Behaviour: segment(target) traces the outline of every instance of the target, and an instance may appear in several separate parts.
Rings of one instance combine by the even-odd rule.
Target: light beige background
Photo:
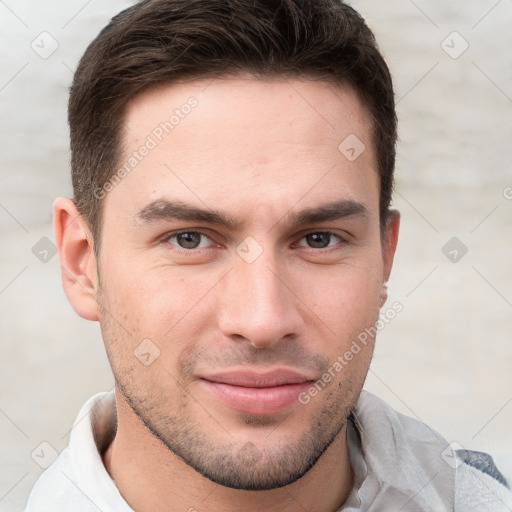
[[[402,230],[388,304],[398,299],[404,309],[381,333],[366,386],[401,411],[429,423],[450,441],[492,453],[505,475],[512,480],[512,187],[512,63],[512,2],[508,0],[461,1],[389,0],[385,2],[358,0],[351,3],[362,12],[376,33],[395,79],[400,125],[400,138],[395,205],[402,213]],[[50,207],[55,196],[70,194],[66,113],[67,91],[74,69],[87,44],[112,15],[131,2],[89,0],[48,1],[6,0],[0,2],[0,156],[1,182],[0,201],[1,257],[0,278],[1,351],[0,396],[0,511],[21,510],[30,489],[42,469],[30,455],[45,452],[45,462],[65,447],[74,418],[84,401],[95,392],[113,387],[98,326],[76,317],[61,289],[57,255],[44,264],[31,251],[43,236],[53,240]],[[441,252],[450,238],[457,237],[469,250],[456,264]],[[50,50],[55,39],[58,49],[45,60],[35,53]]]

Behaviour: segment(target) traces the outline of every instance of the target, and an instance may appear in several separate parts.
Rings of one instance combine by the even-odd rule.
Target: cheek
[[[330,268],[323,272],[318,272],[304,277],[300,284],[301,290],[301,295],[314,312],[336,331],[344,332],[349,331],[354,335],[354,330],[363,328],[376,321],[380,305],[380,298],[382,283],[382,271],[379,258],[372,266],[353,264]]]
[[[182,344],[194,339],[208,321],[209,313],[205,307],[209,290],[214,288],[215,283],[219,278],[215,275],[197,275],[180,268],[166,267],[151,269],[146,268],[139,275],[134,268],[124,269],[118,267],[109,272],[109,279],[104,284],[104,295],[107,299],[107,308],[122,327],[126,338],[132,338],[132,344],[137,343],[146,338],[153,340],[163,349],[171,343],[175,350]]]
[[[375,325],[378,319],[380,306],[381,280],[379,272],[379,254],[375,254],[372,265],[358,264],[339,266],[302,281],[303,285],[301,293],[312,312],[308,321],[324,334],[316,338],[319,348],[329,358],[331,378],[337,383],[330,390],[336,394],[339,384],[346,393],[348,388],[359,389],[366,375],[373,351],[375,336]]]

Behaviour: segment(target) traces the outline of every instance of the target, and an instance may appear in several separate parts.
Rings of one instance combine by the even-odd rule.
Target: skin
[[[118,413],[118,432],[104,455],[104,463],[126,501],[137,511],[165,510],[171,502],[174,510],[257,511],[335,511],[344,501],[353,483],[346,442],[346,419],[358,398],[372,357],[373,339],[306,405],[296,402],[274,413],[247,414],[230,407],[211,392],[202,379],[206,373],[241,368],[259,372],[285,368],[297,370],[313,382],[320,379],[363,329],[373,326],[385,299],[384,285],[390,273],[399,231],[399,214],[393,211],[382,234],[379,225],[379,183],[368,117],[352,88],[305,79],[258,80],[248,75],[210,81],[199,80],[144,92],[127,106],[125,140],[127,157],[144,143],[148,134],[193,94],[199,104],[105,197],[100,252],[96,260],[91,232],[70,199],[60,198],[54,204],[55,226],[65,291],[77,314],[99,323],[115,378]],[[215,210],[238,222],[236,227],[194,219],[182,220],[155,214],[163,200],[176,201],[209,211]],[[312,219],[300,224],[296,213],[341,201],[352,205],[352,214],[329,220]],[[349,134],[355,134],[367,147],[355,161],[349,161],[337,147]],[[151,365],[144,365],[133,353],[145,338],[160,352]],[[258,257],[249,263],[240,256],[240,246]],[[177,238],[176,230],[206,234]],[[198,248],[180,248],[184,241],[201,244]],[[252,246],[242,244],[250,236]]]

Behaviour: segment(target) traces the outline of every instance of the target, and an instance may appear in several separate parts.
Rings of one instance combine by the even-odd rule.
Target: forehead
[[[253,77],[233,77],[221,79],[192,81],[158,88],[143,93],[130,102],[126,109],[124,139],[124,156],[118,167],[126,170],[105,201],[127,211],[143,208],[144,204],[166,195],[193,203],[244,210],[277,211],[279,205],[288,209],[299,200],[309,201],[345,198],[364,199],[366,203],[378,202],[378,181],[369,118],[357,95],[350,87],[306,79],[259,80]]]
[[[341,137],[354,134],[366,139],[370,124],[369,117],[353,88],[347,85],[329,83],[318,80],[292,78],[258,79],[252,76],[243,76],[197,80],[171,85],[163,85],[136,96],[126,107],[126,143],[137,142],[141,135],[151,134],[157,141],[171,146],[174,138],[177,144],[180,134],[188,136],[193,132],[202,139],[202,145],[214,144],[221,135],[224,145],[240,142],[241,133],[234,131],[234,127],[252,131],[255,135],[263,131],[272,136],[281,135],[282,142],[330,145],[336,149]],[[258,138],[244,139],[244,151],[256,150],[260,153],[272,147],[260,147]],[[195,145],[200,141],[188,137],[188,142]],[[173,137],[165,137],[172,133]]]

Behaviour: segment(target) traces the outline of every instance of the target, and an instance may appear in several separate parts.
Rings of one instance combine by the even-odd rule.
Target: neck
[[[116,436],[103,455],[105,466],[127,503],[135,510],[141,512],[168,509],[170,503],[174,509],[191,511],[210,510],[225,512],[239,509],[248,512],[270,511],[295,512],[310,510],[321,512],[334,512],[342,505],[351,489],[353,478],[349,460],[345,426],[334,441],[320,458],[312,469],[296,482],[281,488],[263,491],[247,491],[232,489],[216,484],[198,473],[156,439],[133,412],[120,393],[116,390],[118,425]]]

